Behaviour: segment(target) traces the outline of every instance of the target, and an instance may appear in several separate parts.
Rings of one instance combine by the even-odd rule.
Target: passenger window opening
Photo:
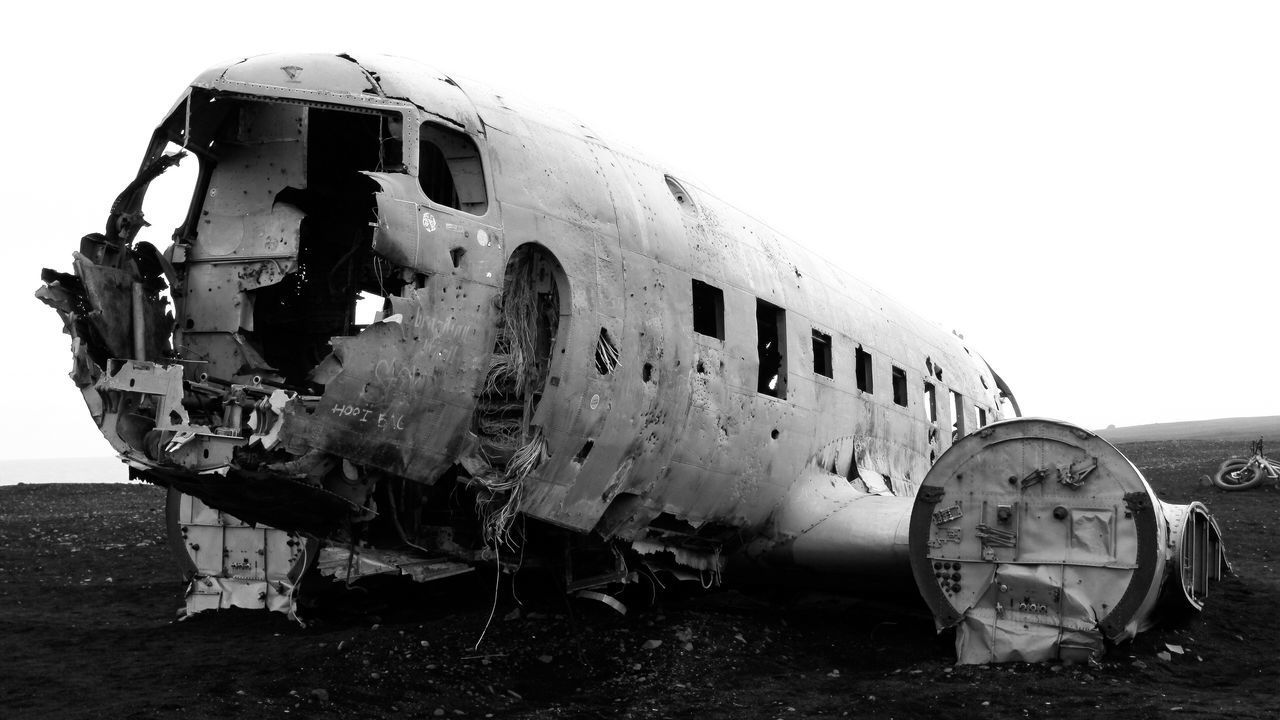
[[[758,384],[758,392],[778,398],[786,397],[785,336],[785,310],[758,298],[756,313],[758,338],[757,345],[759,363]]]
[[[924,386],[923,399],[926,411],[928,421],[935,424],[938,420],[938,410],[936,400],[936,392],[935,387],[931,382],[925,381]]]
[[[858,346],[855,351],[855,367],[856,383],[858,390],[869,393],[873,392],[872,358],[868,352],[864,351],[862,347]]]
[[[988,424],[986,409],[980,406],[975,406],[977,417],[977,424],[979,428],[984,427]]]
[[[892,366],[892,375],[893,397],[894,403],[903,407],[908,407],[908,399],[906,375],[904,370],[896,366]]]
[[[815,374],[829,378],[833,378],[831,336],[814,329],[812,333],[813,367]]]
[[[696,333],[715,338],[719,340],[724,340],[724,310],[723,291],[719,288],[707,284],[695,279],[692,283],[693,326]]]
[[[437,204],[479,216],[487,212],[487,194],[479,151],[473,140],[467,134],[425,122],[421,127],[419,139],[419,181],[422,189],[429,199]]]
[[[965,405],[963,395],[953,391],[949,391],[952,402],[953,414],[952,437],[953,442],[966,434],[966,420],[964,411]]]

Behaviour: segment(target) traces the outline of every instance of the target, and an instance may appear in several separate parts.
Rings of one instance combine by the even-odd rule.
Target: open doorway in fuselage
[[[254,301],[254,327],[249,336],[259,347],[266,361],[280,372],[289,386],[304,387],[310,383],[309,373],[330,352],[329,338],[355,334],[377,314],[372,307],[399,293],[405,281],[402,274],[372,252],[373,223],[377,222],[376,184],[361,171],[399,170],[402,163],[398,116],[309,107],[306,122],[306,187],[287,187],[278,194],[275,202],[293,205],[306,214],[301,224],[297,270],[279,283],[257,290]]]

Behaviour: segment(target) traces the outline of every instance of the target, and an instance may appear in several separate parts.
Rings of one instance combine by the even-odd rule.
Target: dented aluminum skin
[[[1011,391],[974,349],[717,198],[560,114],[539,109],[403,59],[284,53],[251,58],[201,73],[156,131],[137,178],[112,205],[106,231],[83,239],[71,275],[46,270],[39,296],[60,313],[73,340],[73,377],[104,435],[140,478],[195,497],[235,517],[343,544],[411,551],[443,563],[488,563],[514,545],[562,564],[575,590],[619,581],[637,564],[695,578],[725,572],[781,578],[799,569],[856,589],[866,576],[909,576],[907,540],[912,499],[935,461],[968,432],[1018,413]],[[179,147],[201,167],[187,219],[166,244],[143,234],[142,204],[148,183],[180,159]],[[378,305],[371,321],[356,318],[362,297]]]

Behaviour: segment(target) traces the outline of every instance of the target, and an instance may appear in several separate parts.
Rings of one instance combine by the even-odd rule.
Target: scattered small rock
[[[663,640],[651,639],[644,642],[642,646],[642,650],[652,650],[662,646]]]
[[[310,691],[311,697],[322,703],[327,703],[329,700],[329,695],[328,691],[322,688],[317,688]]]

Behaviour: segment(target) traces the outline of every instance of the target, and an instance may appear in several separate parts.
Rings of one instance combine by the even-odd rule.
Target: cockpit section
[[[407,276],[371,253],[372,227],[376,220],[375,184],[361,172],[401,169],[401,119],[393,114],[244,99],[210,100],[204,103],[218,119],[206,138],[193,138],[204,179],[187,225],[179,229],[170,252],[175,267],[183,270],[174,342],[189,380],[213,378],[213,383],[259,379],[303,393],[321,389],[309,374],[328,353],[329,338],[356,332],[356,305],[362,291],[373,290],[380,296],[398,293]],[[198,93],[188,102],[199,103]]]
[[[260,485],[254,500],[235,502],[242,491],[225,493],[244,519],[265,521],[263,493],[281,503],[299,493],[336,495],[314,505],[330,515],[358,514],[369,493],[368,483],[344,483],[335,494],[326,478],[340,463],[285,451],[279,434],[287,412],[313,413],[341,363],[333,357],[335,338],[353,337],[388,314],[394,298],[403,306],[426,292],[430,273],[374,246],[380,222],[377,177],[405,176],[403,113],[393,109],[217,92],[196,87],[179,103],[155,133],[140,172],[114,202],[105,231],[84,237],[71,274],[45,270],[41,299],[59,310],[74,340],[75,379],[107,439],[142,476],[208,498],[236,482]],[[181,223],[162,241],[142,211],[148,189],[159,177],[192,155],[198,168]],[[478,207],[465,173],[455,183],[443,154],[430,183],[449,187],[451,204]],[[484,207],[483,174],[473,167],[480,180],[479,207]]]

